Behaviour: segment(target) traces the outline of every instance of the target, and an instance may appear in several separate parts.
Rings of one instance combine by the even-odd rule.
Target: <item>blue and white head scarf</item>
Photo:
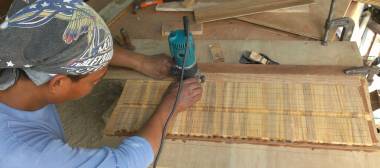
[[[102,19],[94,10],[81,0],[14,0],[6,19],[0,26],[0,90],[4,90],[10,87],[17,81],[18,75],[21,70],[25,71],[29,78],[39,85],[47,82],[56,74],[79,75],[84,75],[99,70],[108,64],[112,57],[113,53],[113,46],[111,33]]]

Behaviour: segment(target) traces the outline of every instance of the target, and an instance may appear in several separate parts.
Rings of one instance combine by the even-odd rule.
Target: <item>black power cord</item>
[[[160,144],[157,155],[155,159],[153,164],[153,168],[156,168],[162,149],[164,145],[164,141],[165,137],[166,137],[168,124],[171,119],[172,118],[177,107],[178,101],[182,93],[183,87],[183,83],[185,71],[185,65],[189,52],[189,46],[190,40],[189,35],[190,35],[188,27],[188,18],[185,16],[183,17],[186,36],[186,44],[185,55],[183,61],[182,67],[181,68],[181,72],[179,76],[179,86],[175,101],[173,105],[172,111],[170,112],[168,117],[166,121],[165,122],[164,127],[162,131],[161,139]]]

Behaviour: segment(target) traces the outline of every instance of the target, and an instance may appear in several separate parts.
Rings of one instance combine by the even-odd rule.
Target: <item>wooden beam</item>
[[[164,22],[162,25],[162,36],[168,36],[172,31],[180,29],[183,29],[183,23],[181,22]],[[203,24],[190,24],[190,30],[193,35],[202,35],[203,33]]]
[[[216,64],[202,63],[198,63],[199,68],[201,72],[206,73],[223,73],[246,74],[281,74],[304,75],[319,75],[332,76],[330,75],[337,76],[346,76],[343,71],[348,68],[351,68],[351,66],[331,66],[325,65],[326,66],[321,66],[289,65],[280,65],[282,66],[274,65],[268,65],[246,64],[228,64],[228,68],[226,68],[226,64]],[[105,79],[119,79],[128,80],[132,79],[136,80],[140,80],[153,79],[135,71],[116,67],[110,67],[109,71],[105,77]],[[173,80],[172,78],[168,78],[164,80]]]
[[[199,8],[194,10],[195,19],[198,23],[202,23],[207,22],[219,20],[244,16],[267,11],[295,6],[309,4],[315,1],[311,0],[272,0],[268,2],[267,0],[259,0],[255,1],[249,0],[244,0],[237,2],[230,2],[222,3],[216,6],[212,6],[203,8]]]

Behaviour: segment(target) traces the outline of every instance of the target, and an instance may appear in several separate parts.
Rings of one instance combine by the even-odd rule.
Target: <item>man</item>
[[[171,85],[156,111],[141,131],[135,136],[124,139],[121,145],[115,149],[107,147],[96,149],[73,148],[64,142],[63,130],[57,113],[54,104],[83,97],[97,84],[106,73],[108,64],[130,68],[134,69],[152,77],[159,78],[166,76],[171,65],[168,57],[162,56],[151,58],[118,48],[113,49],[112,38],[108,28],[95,11],[80,0],[15,0],[11,7],[6,19],[0,26],[0,164],[0,168],[52,168],[58,167],[69,168],[74,167],[135,168],[146,167],[153,161],[154,155],[158,149],[164,124],[174,103],[178,84]],[[200,99],[202,92],[201,85],[194,79],[185,80],[183,93],[179,100],[177,112],[185,110]]]

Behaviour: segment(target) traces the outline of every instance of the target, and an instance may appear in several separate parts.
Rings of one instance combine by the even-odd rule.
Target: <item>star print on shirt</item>
[[[35,4],[33,4],[29,6],[30,9],[34,9],[38,6]]]
[[[8,61],[10,62],[6,62],[7,66],[9,67],[13,67],[14,65],[12,61]]]
[[[49,3],[45,2],[44,3],[40,5],[43,7],[46,7],[50,5]]]

